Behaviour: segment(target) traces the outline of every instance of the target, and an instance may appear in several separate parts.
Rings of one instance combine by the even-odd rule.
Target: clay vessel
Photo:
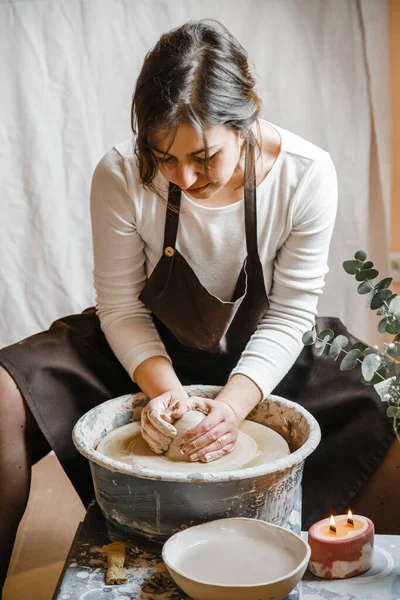
[[[142,393],[112,399],[90,410],[79,420],[74,429],[73,438],[76,448],[89,460],[97,502],[106,519],[108,529],[129,538],[137,536],[152,541],[163,542],[175,533],[188,527],[220,518],[239,517],[253,518],[279,525],[286,525],[300,492],[304,460],[316,447],[320,440],[320,428],[314,417],[303,407],[286,399],[273,395],[258,404],[248,415],[248,419],[272,428],[285,438],[292,453],[271,463],[240,470],[204,473],[192,471],[187,472],[158,470],[136,466],[129,466],[106,457],[96,451],[100,440],[109,432],[130,422],[138,408],[147,404],[148,398]],[[184,387],[189,394],[214,399],[220,391],[221,387],[196,385]]]
[[[181,441],[184,434],[191,429],[192,429],[197,425],[205,418],[205,414],[195,410],[190,410],[184,414],[182,418],[176,420],[173,424],[177,431],[177,433],[165,455],[170,459],[176,461],[184,461],[191,462],[189,456],[181,452]]]

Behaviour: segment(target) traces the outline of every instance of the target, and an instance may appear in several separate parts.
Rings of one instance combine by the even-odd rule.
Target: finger
[[[207,453],[201,458],[201,462],[207,462],[205,463],[211,462],[229,453],[234,449],[235,445],[235,443],[231,443],[226,446],[222,449],[215,451],[207,451]]]
[[[148,427],[142,428],[142,436],[147,442],[149,438],[153,442],[151,443],[157,444],[163,451],[167,451],[172,441],[172,438],[168,438],[160,434],[150,426]]]
[[[162,413],[160,415],[160,419],[167,422],[168,423],[172,424],[174,420],[171,415],[171,413],[169,410],[168,412]]]
[[[201,436],[208,433],[215,427],[221,423],[225,419],[225,415],[219,411],[214,411],[204,418],[200,423],[190,430],[185,433],[182,437],[181,445],[184,445],[192,443]]]
[[[171,418],[173,419],[177,419],[182,417],[187,411],[192,410],[193,410],[192,402],[191,402],[189,397],[189,399],[181,400],[177,402],[172,406],[172,410],[170,414]]]
[[[196,443],[199,445],[195,449],[184,453],[189,456],[190,460],[198,460],[200,459],[210,452],[213,452],[221,450],[227,445],[235,442],[237,438],[234,432],[225,432],[224,434],[220,435],[214,437],[213,441],[206,443],[201,437]]]
[[[181,443],[181,449],[184,453],[189,455],[199,450],[208,446],[217,440],[221,438],[232,431],[228,424],[224,421],[205,433],[194,438],[191,438],[191,442]]]
[[[207,398],[203,398],[198,396],[193,396],[190,398],[191,402],[191,406],[192,410],[197,410],[204,413],[204,414],[208,414],[212,409],[215,405],[215,401],[212,400]]]
[[[145,441],[153,452],[157,454],[163,454],[166,450],[162,447],[149,436],[147,434],[145,431],[142,431],[142,436]]]
[[[153,442],[158,444],[163,450],[167,450],[173,438],[172,436],[166,436],[159,431],[153,427],[152,423],[148,420],[148,416],[145,412],[142,415],[142,428],[141,426],[142,433],[142,437],[144,437],[143,433],[145,433]]]
[[[168,437],[175,437],[177,433],[176,429],[173,425],[169,423],[161,417],[161,414],[158,409],[153,409],[146,413],[149,420],[156,430],[160,431],[164,435]]]
[[[164,443],[161,443],[150,436],[148,430],[142,430],[142,437],[152,450],[158,454],[161,454],[167,450],[169,446],[170,445],[163,442]]]

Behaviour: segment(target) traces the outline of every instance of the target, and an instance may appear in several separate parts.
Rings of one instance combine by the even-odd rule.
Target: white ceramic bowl
[[[228,518],[213,521],[185,529],[172,536],[163,546],[162,557],[174,581],[188,596],[195,600],[283,600],[294,588],[305,572],[310,556],[310,548],[302,538],[286,529],[257,519],[241,518]]]

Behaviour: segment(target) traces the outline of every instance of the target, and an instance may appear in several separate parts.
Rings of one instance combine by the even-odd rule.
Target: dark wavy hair
[[[131,124],[135,137],[135,153],[137,157],[140,176],[143,185],[157,193],[153,181],[157,171],[157,162],[149,145],[149,137],[156,132],[163,131],[174,134],[181,124],[188,124],[194,127],[204,142],[207,176],[209,157],[205,129],[222,125],[242,134],[245,139],[247,149],[258,145],[251,128],[260,113],[261,101],[254,89],[255,81],[249,67],[246,51],[222,24],[215,20],[204,19],[188,22],[164,34],[146,56],[135,87],[131,111]],[[250,152],[250,157],[254,162],[254,152]]]

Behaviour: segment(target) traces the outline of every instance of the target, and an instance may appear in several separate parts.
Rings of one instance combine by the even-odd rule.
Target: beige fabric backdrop
[[[388,240],[390,197],[390,121],[387,7],[384,0],[247,0],[99,0],[0,0],[0,79],[2,86],[0,101],[0,345],[6,345],[47,327],[58,316],[81,310],[94,302],[88,199],[91,175],[98,160],[111,146],[129,136],[129,107],[134,81],[146,52],[162,32],[191,18],[214,17],[226,24],[248,50],[257,71],[265,118],[295,132],[330,151],[338,171],[340,195],[339,213],[333,240],[326,289],[320,304],[320,313],[339,315],[359,337],[374,340],[372,312],[364,310],[364,299],[356,294],[354,281],[342,271],[341,263],[360,248],[369,249],[378,268],[388,273]]]

